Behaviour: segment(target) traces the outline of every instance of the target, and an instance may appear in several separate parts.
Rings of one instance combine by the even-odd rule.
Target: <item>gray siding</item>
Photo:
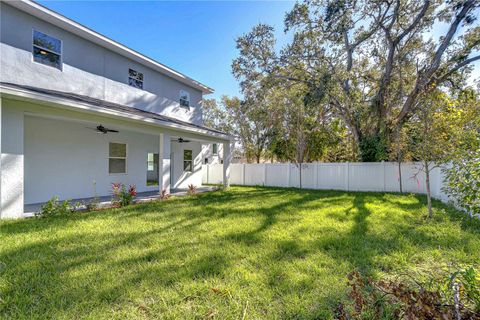
[[[198,90],[102,47],[46,22],[31,16],[2,2],[0,6],[1,73],[0,77],[1,81],[33,86],[49,89],[75,93],[126,105],[166,115],[197,124],[202,124],[202,113],[201,108],[202,92]],[[32,32],[33,28],[63,41],[63,70],[58,70],[32,61]],[[128,68],[134,69],[144,74],[144,91],[128,86]],[[190,92],[191,106],[189,110],[180,107],[178,102],[180,89]]]

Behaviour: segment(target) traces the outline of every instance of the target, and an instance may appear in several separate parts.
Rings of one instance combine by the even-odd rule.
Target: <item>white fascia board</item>
[[[233,141],[234,137],[227,135],[213,132],[199,128],[196,128],[175,123],[150,118],[119,111],[102,108],[83,102],[72,101],[68,99],[57,97],[53,97],[47,94],[33,92],[26,90],[6,87],[0,85],[0,96],[16,100],[28,101],[80,112],[91,113],[108,117],[120,119],[126,121],[131,121],[139,123],[149,124],[163,128],[191,133],[212,138],[216,138],[225,141]]]
[[[158,62],[105,36],[90,29],[78,23],[43,6],[32,1],[24,0],[17,0],[15,1],[5,1],[5,3],[40,19],[48,22],[63,29],[112,51],[120,54],[126,57],[166,75],[183,83],[199,90],[206,94],[214,93],[213,89],[181,73]]]

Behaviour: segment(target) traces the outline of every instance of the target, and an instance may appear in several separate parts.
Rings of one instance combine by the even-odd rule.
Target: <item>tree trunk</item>
[[[425,170],[426,178],[426,187],[427,197],[428,213],[428,217],[431,218],[433,217],[432,210],[431,192],[430,187],[430,170],[428,161],[424,161]]]

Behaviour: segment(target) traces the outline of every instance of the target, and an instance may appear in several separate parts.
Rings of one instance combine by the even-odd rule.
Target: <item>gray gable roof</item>
[[[216,134],[229,135],[218,130],[195,124],[169,117],[159,114],[124,105],[110,102],[86,96],[73,93],[46,89],[24,85],[16,84],[12,83],[0,82],[0,85],[7,87],[25,90],[35,93],[45,94],[51,96],[89,104],[99,108],[121,112],[150,119],[163,121],[188,127],[205,130]]]

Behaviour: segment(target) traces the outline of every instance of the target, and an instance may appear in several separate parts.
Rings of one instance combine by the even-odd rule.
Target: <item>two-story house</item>
[[[202,126],[202,96],[214,90],[181,73],[34,2],[26,1],[1,1],[0,6],[1,17],[0,76],[1,113],[0,210],[0,218],[22,217],[25,205],[45,202],[53,196],[63,199],[74,199],[109,195],[113,182],[136,185],[138,192],[144,192],[186,188],[190,184],[201,186],[201,167],[204,160],[201,146],[213,143],[221,144],[224,152],[224,183],[228,185],[231,136]]]

